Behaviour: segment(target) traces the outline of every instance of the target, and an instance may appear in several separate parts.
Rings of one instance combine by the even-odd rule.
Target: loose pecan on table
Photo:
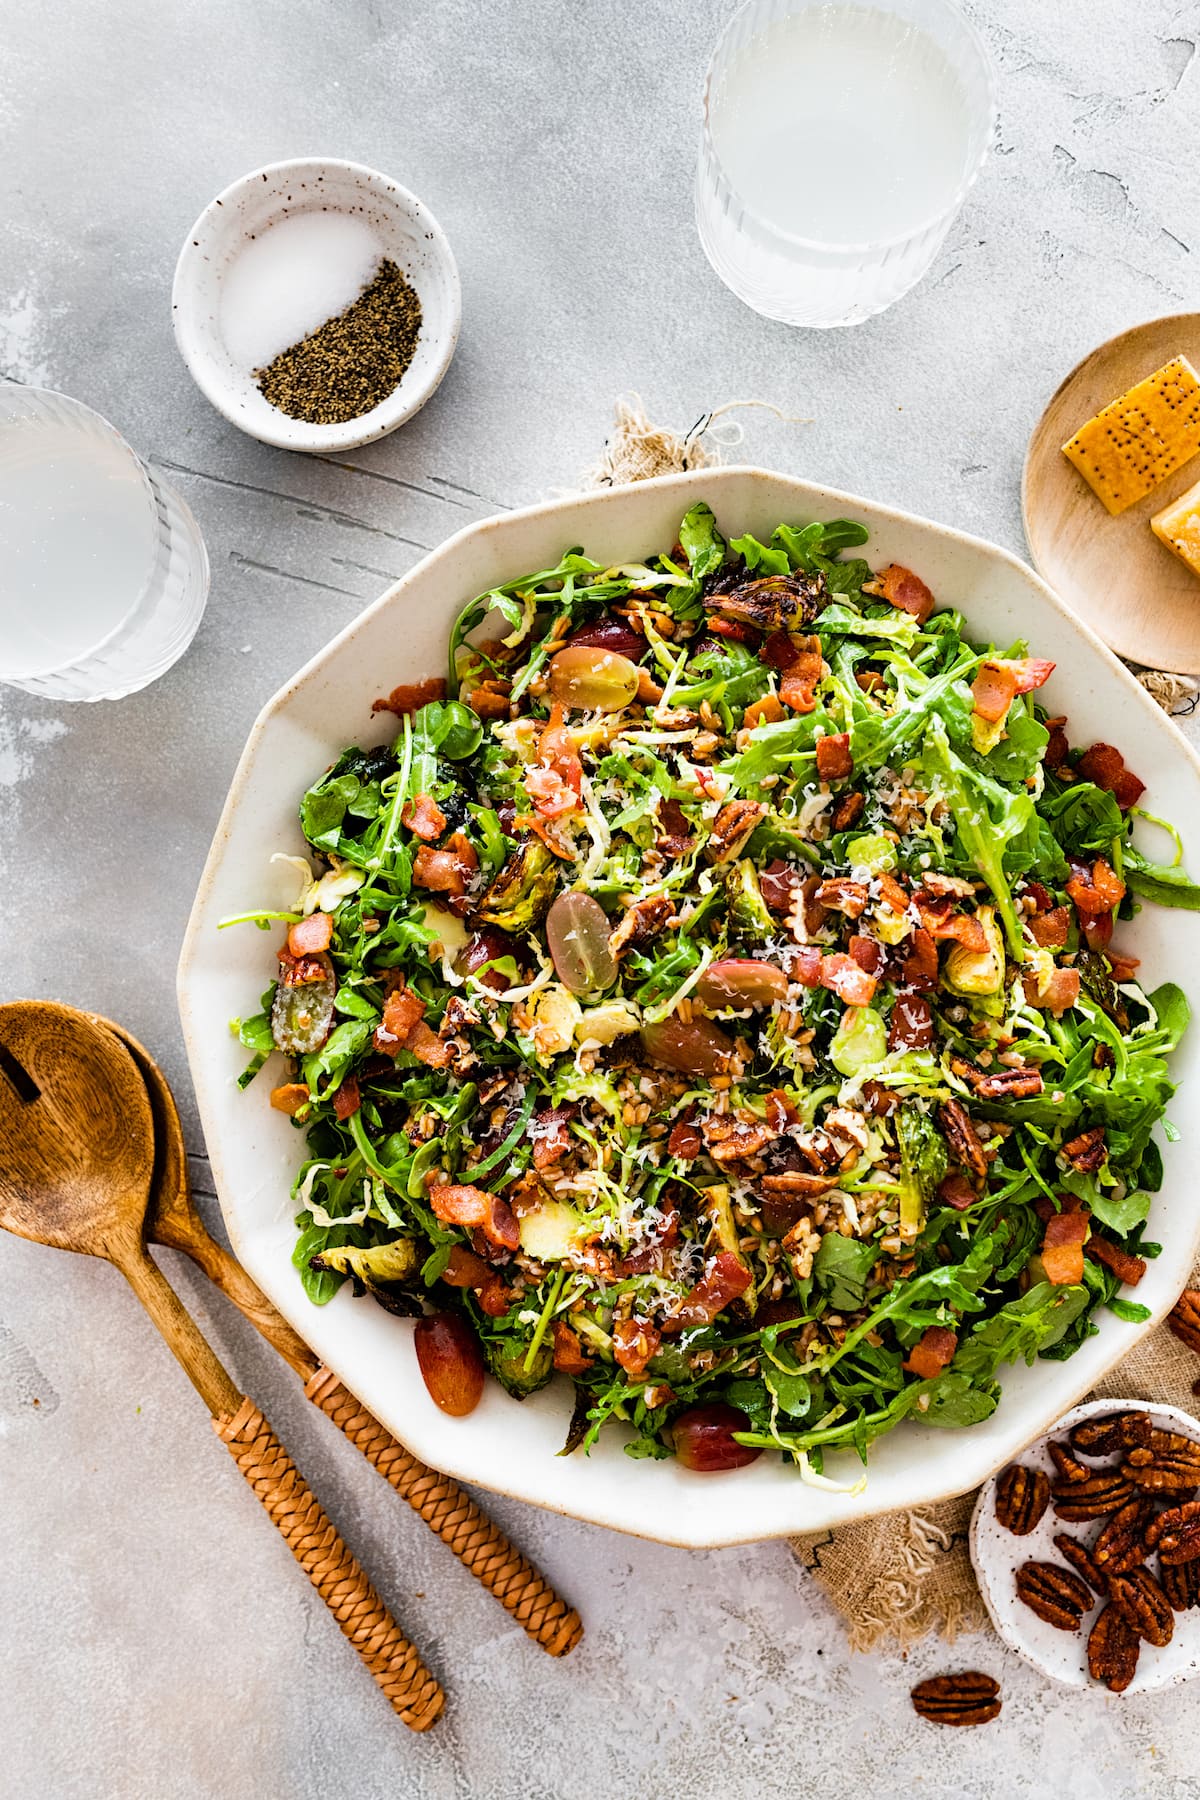
[[[997,1480],[995,1492],[995,1511],[998,1522],[1016,1536],[1026,1536],[1034,1530],[1045,1512],[1050,1496],[1050,1487],[1046,1475],[1041,1471],[1014,1464],[1003,1471]]]
[[[1089,1672],[1094,1680],[1102,1681],[1114,1692],[1121,1692],[1128,1687],[1134,1676],[1140,1649],[1139,1637],[1120,1611],[1110,1602],[1101,1612],[1093,1627],[1088,1640],[1087,1655]]]
[[[1075,1632],[1079,1630],[1083,1618],[1095,1604],[1093,1596],[1085,1583],[1076,1575],[1056,1564],[1030,1561],[1019,1567],[1015,1578],[1018,1597],[1040,1618],[1057,1629]]]
[[[1200,1355],[1200,1289],[1185,1289],[1167,1318],[1167,1323],[1172,1332],[1193,1351]]]
[[[1149,1443],[1154,1429],[1149,1415],[1144,1412],[1119,1412],[1087,1419],[1077,1424],[1070,1433],[1070,1444],[1075,1453],[1091,1458],[1099,1458]]]
[[[1112,1604],[1144,1641],[1156,1647],[1162,1647],[1171,1641],[1174,1628],[1173,1610],[1168,1597],[1148,1569],[1140,1567],[1126,1573],[1114,1575],[1111,1584]]]
[[[978,1671],[966,1671],[961,1673],[930,1678],[917,1684],[911,1692],[912,1705],[918,1714],[931,1722],[955,1726],[966,1726],[986,1723],[997,1717],[1001,1709],[999,1684],[991,1677]]]

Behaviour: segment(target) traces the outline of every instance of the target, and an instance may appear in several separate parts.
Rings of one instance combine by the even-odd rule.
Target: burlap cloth
[[[851,1647],[866,1650],[886,1641],[904,1645],[934,1631],[949,1639],[986,1624],[986,1613],[974,1579],[968,1548],[968,1528],[976,1490],[951,1500],[792,1540],[793,1551],[844,1618]],[[587,484],[609,486],[719,464],[723,450],[741,442],[741,428],[727,416],[739,407],[769,404],[756,401],[730,403],[703,415],[686,434],[650,423],[637,396],[617,402],[613,427],[598,463],[585,477]],[[1120,1397],[1162,1402],[1195,1411],[1193,1384],[1200,1375],[1200,1360],[1161,1323],[1134,1346],[1089,1398]],[[1133,667],[1136,677],[1167,712],[1195,703],[1198,682],[1182,676]],[[1191,1274],[1190,1286],[1200,1286],[1200,1262]]]

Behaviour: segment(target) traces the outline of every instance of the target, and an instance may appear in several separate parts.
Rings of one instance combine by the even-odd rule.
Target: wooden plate
[[[1120,655],[1145,666],[1185,674],[1200,672],[1200,579],[1156,539],[1148,519],[1200,480],[1200,455],[1191,459],[1150,495],[1113,518],[1060,449],[1063,444],[1104,406],[1178,354],[1185,354],[1200,371],[1200,313],[1183,313],[1150,321],[1110,339],[1077,365],[1054,394],[1031,437],[1024,467],[1022,500],[1025,532],[1033,564],[1064,600]]]

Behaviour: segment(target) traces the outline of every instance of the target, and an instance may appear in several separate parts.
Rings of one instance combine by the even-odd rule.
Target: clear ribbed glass
[[[98,413],[65,395],[12,383],[0,383],[0,682],[58,701],[114,699],[138,690],[165,673],[189,646],[200,623],[208,593],[209,565],[203,540],[189,508]]]
[[[987,48],[952,0],[745,0],[716,45],[705,85],[703,130],[695,192],[697,229],[703,249],[720,279],[755,311],[791,324],[814,327],[848,326],[881,311],[913,287],[929,268],[984,161],[995,125],[993,76]]]

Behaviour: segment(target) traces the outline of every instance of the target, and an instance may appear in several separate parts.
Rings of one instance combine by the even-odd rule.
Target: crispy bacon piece
[[[1089,949],[1107,953],[1113,933],[1114,925],[1114,913],[1109,911],[1092,914],[1078,914],[1078,920],[1080,931]]]
[[[726,1306],[743,1294],[752,1283],[752,1274],[732,1252],[721,1251],[716,1255],[700,1280],[677,1306],[662,1326],[663,1335],[676,1335],[694,1326],[710,1324]]]
[[[455,831],[444,848],[435,850],[423,843],[417,848],[413,864],[413,884],[434,892],[443,892],[456,899],[465,893],[467,881],[478,870],[478,857],[471,843],[461,831]]]
[[[1104,1126],[1095,1126],[1062,1144],[1062,1155],[1079,1173],[1096,1173],[1107,1158],[1106,1132]]]
[[[609,936],[609,945],[614,955],[618,956],[626,948],[642,949],[659,935],[674,916],[674,902],[667,893],[649,896],[630,905]]]
[[[767,1120],[777,1134],[781,1134],[801,1124],[801,1116],[791,1102],[786,1093],[779,1089],[770,1090],[766,1098],[766,1114]]]
[[[778,630],[770,634],[762,644],[758,653],[761,661],[768,666],[782,672],[787,669],[796,661],[797,656],[796,643],[786,631]]]
[[[850,749],[850,736],[848,732],[836,734],[826,734],[816,740],[816,766],[818,778],[825,783],[848,778],[853,772],[854,765]]]
[[[1117,983],[1129,981],[1140,964],[1140,959],[1124,954],[1110,946],[1106,951],[1111,967],[1113,981]]]
[[[968,1209],[979,1196],[961,1171],[952,1171],[943,1180],[938,1189],[938,1197],[944,1204],[961,1211]]]
[[[1025,972],[1022,979],[1026,1001],[1033,1007],[1049,1011],[1057,1016],[1077,1003],[1080,993],[1080,975],[1076,969],[1067,967],[1055,967],[1050,973],[1044,988],[1040,985],[1038,975],[1031,971]]]
[[[743,728],[751,730],[760,723],[777,723],[784,718],[784,708],[778,696],[773,692],[746,706],[743,718]]]
[[[815,690],[825,672],[819,637],[812,636],[793,640],[797,651],[794,661],[782,672],[778,696],[784,706],[801,713],[808,713],[816,709]]]
[[[1145,790],[1145,784],[1131,771],[1126,768],[1121,752],[1109,744],[1099,742],[1092,745],[1083,755],[1076,766],[1076,774],[1111,793],[1122,811],[1126,811],[1138,802]]]
[[[925,1329],[921,1337],[910,1350],[903,1366],[908,1372],[916,1375],[921,1381],[935,1379],[948,1367],[956,1352],[958,1345],[958,1336],[954,1331],[940,1326],[932,1326]]]
[[[765,903],[771,911],[787,915],[792,910],[797,892],[803,882],[799,872],[780,859],[774,859],[759,871],[759,886]]]
[[[1045,911],[1040,911],[1026,920],[1026,927],[1037,946],[1045,948],[1062,948],[1068,941],[1071,917],[1069,907],[1057,906]]]
[[[277,953],[280,966],[280,979],[285,986],[292,987],[312,985],[330,978],[331,967],[324,955],[312,955],[294,956],[286,944]]]
[[[271,1091],[269,1101],[272,1108],[294,1118],[309,1102],[311,1097],[307,1085],[303,1083],[288,1083],[277,1087]]]
[[[372,706],[372,714],[385,710],[401,717],[413,713],[432,701],[444,701],[448,687],[444,677],[428,678],[414,684],[403,684],[395,687],[387,697],[376,699]]]
[[[869,904],[870,892],[866,884],[844,876],[836,876],[819,882],[815,890],[814,897],[821,906],[842,912],[851,919],[858,919]]]
[[[660,1346],[662,1333],[651,1321],[626,1318],[615,1322],[612,1332],[614,1347],[613,1352],[615,1360],[629,1375],[639,1379]]]
[[[703,1137],[699,1126],[690,1116],[677,1121],[670,1132],[667,1146],[669,1155],[680,1160],[690,1161],[699,1156],[703,1147]]]
[[[871,937],[856,934],[851,937],[848,946],[848,955],[866,972],[877,976],[882,972],[886,958],[885,948],[878,940]]]
[[[937,1122],[953,1158],[980,1181],[986,1177],[988,1165],[983,1146],[970,1117],[959,1100],[949,1099],[938,1108]]]
[[[972,1079],[975,1092],[980,1099],[991,1102],[1032,1098],[1044,1091],[1044,1080],[1039,1070],[1029,1064],[1018,1067],[1000,1069],[986,1073],[976,1072]]]
[[[908,941],[909,951],[902,964],[905,983],[916,989],[926,989],[936,987],[939,974],[937,946],[929,932],[920,926],[911,935]]]
[[[332,939],[333,927],[332,915],[322,912],[315,912],[291,925],[288,933],[287,946],[290,955],[298,961],[306,957],[318,955],[328,950]]]
[[[752,832],[767,810],[761,802],[736,798],[723,806],[716,815],[710,836],[708,850],[713,859],[719,862],[727,860]]]
[[[1148,1268],[1145,1259],[1130,1253],[1103,1236],[1092,1235],[1085,1244],[1085,1254],[1108,1268],[1123,1284],[1134,1286],[1138,1284]]]
[[[761,641],[761,631],[755,626],[740,620],[729,620],[711,617],[706,620],[705,631],[752,647]]]
[[[1015,675],[1018,695],[1033,691],[1043,686],[1053,672],[1056,666],[1054,662],[1043,659],[1025,657],[1020,659],[1006,659],[1007,665]]]
[[[425,1003],[416,992],[410,988],[401,976],[385,999],[382,1018],[374,1033],[373,1046],[378,1053],[393,1057],[406,1045],[410,1034],[418,1023],[423,1021],[426,1008]]]
[[[873,998],[877,987],[877,977],[867,972],[850,956],[840,952],[822,956],[820,984],[838,995],[846,1006],[868,1006]]]
[[[923,624],[933,611],[936,603],[933,593],[921,579],[902,565],[890,564],[877,572],[869,581],[864,583],[862,591],[885,600],[899,610],[907,612]]]
[[[861,792],[853,791],[842,798],[835,807],[831,816],[831,831],[836,834],[849,830],[860,818],[865,808],[865,797]]]
[[[432,797],[422,793],[404,803],[401,814],[401,823],[415,835],[426,842],[432,842],[442,835],[447,825],[446,814]]]
[[[1075,780],[1075,773],[1068,762],[1069,744],[1064,728],[1067,720],[1064,715],[1045,721],[1050,734],[1042,759],[1046,767],[1061,780]]]
[[[344,1122],[360,1109],[361,1101],[359,1086],[356,1076],[346,1075],[332,1096],[332,1102],[336,1118]]]
[[[1073,1211],[1054,1214],[1046,1223],[1041,1254],[1047,1280],[1054,1285],[1074,1285],[1082,1282],[1084,1269],[1083,1244],[1089,1231],[1089,1220],[1087,1212],[1081,1208]]]
[[[933,1014],[929,1001],[920,994],[900,992],[897,996],[889,1021],[888,1052],[930,1049],[934,1042]]]
[[[664,1253],[679,1240],[679,1210],[668,1196],[663,1196],[658,1203],[662,1223],[653,1239],[644,1243],[621,1260],[615,1271],[615,1277],[644,1273],[662,1269],[664,1265]]]
[[[508,718],[510,710],[511,683],[502,678],[487,677],[461,696],[464,702],[483,720]]]
[[[501,1317],[508,1309],[510,1297],[507,1288],[497,1273],[478,1255],[464,1246],[456,1245],[451,1248],[447,1265],[440,1278],[449,1286],[471,1289],[475,1292],[482,1311],[490,1317]]]
[[[1089,869],[1087,865],[1072,861],[1071,866],[1072,874],[1066,885],[1066,890],[1081,915],[1093,916],[1111,912],[1125,896],[1126,886],[1104,858],[1097,858]]]
[[[1007,664],[999,660],[987,660],[981,664],[972,684],[973,712],[989,723],[996,723],[1005,718],[1012,701],[1018,691],[1015,675]]]
[[[658,811],[658,830],[655,841],[658,848],[675,857],[685,854],[693,843],[693,829],[679,802],[673,799],[660,800]]]
[[[562,1318],[553,1321],[553,1366],[557,1371],[572,1376],[581,1375],[591,1367],[594,1359],[584,1354],[578,1333]]]
[[[404,1047],[421,1062],[432,1069],[438,1070],[446,1068],[454,1061],[455,1051],[453,1044],[445,1041],[421,1019],[412,1028],[405,1043]]]
[[[954,912],[956,897],[952,894],[930,894],[926,889],[919,889],[913,897],[922,926],[936,942],[955,940],[971,953],[980,953],[988,949],[988,941],[983,926],[975,914]]]
[[[571,1142],[569,1127],[576,1110],[574,1104],[565,1104],[536,1111],[530,1123],[530,1138],[533,1146],[532,1159],[534,1169],[540,1172],[555,1166],[569,1150]]]
[[[862,1098],[865,1109],[876,1117],[887,1117],[897,1110],[900,1104],[900,1097],[896,1091],[877,1081],[866,1081],[862,1087]]]
[[[478,1228],[487,1240],[499,1247],[514,1251],[519,1248],[520,1241],[516,1218],[504,1199],[472,1185],[438,1185],[431,1190],[429,1202],[435,1216],[442,1221],[468,1229]]]
[[[823,954],[817,946],[809,945],[799,945],[787,952],[786,967],[790,979],[807,988],[815,988],[821,984],[821,977]]]

